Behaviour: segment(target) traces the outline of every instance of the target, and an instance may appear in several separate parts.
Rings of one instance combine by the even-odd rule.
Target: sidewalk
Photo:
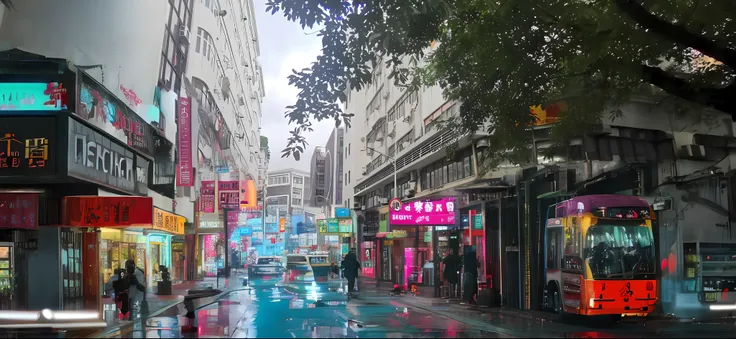
[[[148,306],[148,312],[141,315],[140,319],[145,322],[145,319],[158,316],[182,303],[189,290],[204,289],[210,288],[215,289],[219,289],[225,294],[233,291],[242,288],[242,281],[241,277],[237,276],[229,279],[220,277],[219,281],[215,278],[206,278],[200,281],[186,281],[172,285],[172,295],[157,295],[149,289],[146,295],[146,299]],[[133,326],[134,321],[116,322],[111,323],[105,328],[87,332],[88,333],[81,333],[74,337],[93,338],[107,337],[128,327]]]
[[[557,315],[549,312],[534,310],[522,310],[503,307],[488,307],[465,304],[461,299],[434,298],[433,287],[420,288],[421,293],[415,296],[408,293],[395,301],[403,304],[428,311],[440,313],[447,312],[456,316],[462,314],[466,315],[477,314],[479,319],[483,316],[494,318],[511,317],[529,320],[559,322]],[[645,318],[631,317],[623,317],[620,322],[624,324],[645,324],[652,327],[665,327],[680,324],[693,324],[706,323],[724,325],[734,325],[734,318],[720,318],[707,321],[693,321],[693,319],[684,319],[651,315]],[[387,296],[392,289],[392,284],[387,282],[378,282],[373,279],[362,277],[359,280],[359,294],[368,296],[360,299],[367,300],[374,296],[379,298]]]

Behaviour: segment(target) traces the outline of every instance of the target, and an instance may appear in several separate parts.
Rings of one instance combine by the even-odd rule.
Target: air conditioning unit
[[[388,203],[388,198],[384,197],[379,197],[378,199],[380,204],[383,205],[387,205]]]
[[[179,31],[179,40],[182,44],[187,45],[190,43],[190,31],[188,27],[181,25]]]

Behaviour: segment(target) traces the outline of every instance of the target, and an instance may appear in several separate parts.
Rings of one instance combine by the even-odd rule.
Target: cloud
[[[315,61],[321,50],[321,39],[316,35],[306,35],[299,25],[288,21],[280,15],[272,15],[265,13],[261,7],[265,8],[263,4],[257,4],[257,19],[261,52],[260,61],[263,67],[264,75],[265,96],[263,105],[262,134],[269,138],[269,145],[272,156],[269,170],[276,170],[286,168],[296,168],[308,171],[310,166],[309,161],[315,146],[321,146],[325,145],[334,126],[334,121],[330,120],[314,124],[314,132],[304,134],[309,144],[300,161],[296,161],[292,157],[286,158],[281,158],[281,150],[286,147],[289,131],[293,130],[295,126],[288,126],[288,120],[284,117],[285,107],[295,103],[299,91],[294,87],[289,85],[287,77],[292,73],[292,69],[299,70],[308,66]]]

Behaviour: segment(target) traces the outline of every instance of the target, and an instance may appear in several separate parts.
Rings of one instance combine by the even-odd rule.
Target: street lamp
[[[387,155],[371,147],[366,146],[366,150],[370,150],[371,151],[377,153],[382,156],[386,157],[392,163],[393,169],[394,194],[393,198],[397,198],[399,197],[397,181],[397,170],[395,158]]]

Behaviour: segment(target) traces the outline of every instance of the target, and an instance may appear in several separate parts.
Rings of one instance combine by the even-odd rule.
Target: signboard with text
[[[455,224],[455,197],[446,197],[444,198],[439,198],[413,201],[404,203],[397,199],[392,199],[389,203],[389,218],[391,226],[446,226]]]
[[[0,111],[57,111],[66,110],[68,106],[68,96],[67,89],[62,82],[48,82],[34,83],[36,82],[22,83],[4,82],[0,84]]]
[[[316,221],[318,232],[321,234],[327,233],[328,232],[327,223],[325,219],[318,219]]]
[[[39,194],[18,194],[2,193],[0,196],[0,228],[5,229],[23,229],[34,230],[38,229]]]
[[[155,230],[167,232],[176,235],[184,235],[184,230],[186,218],[160,209],[158,208],[154,208],[154,214],[153,223],[151,228]]]
[[[104,185],[131,193],[136,193],[137,174],[137,169],[134,164],[134,153],[130,150],[91,128],[73,119],[69,119],[69,129],[68,140],[69,144],[68,161],[68,172],[70,176]],[[142,170],[149,171],[148,168]]]
[[[64,225],[69,226],[94,227],[119,227],[134,226],[151,227],[153,223],[153,199],[150,197],[109,197],[87,196],[69,196],[64,198]]]
[[[179,106],[178,125],[178,134],[179,138],[178,143],[179,159],[177,181],[177,186],[184,187],[188,187],[193,186],[194,182],[192,155],[193,154],[191,129],[192,125],[191,110],[191,98],[180,97],[178,102]]]
[[[201,185],[200,194],[200,211],[207,213],[214,213],[215,205],[215,186],[214,181],[202,181]]]
[[[58,142],[56,130],[56,116],[38,116],[36,117],[0,117],[0,176],[45,176],[57,174],[57,162]]]

